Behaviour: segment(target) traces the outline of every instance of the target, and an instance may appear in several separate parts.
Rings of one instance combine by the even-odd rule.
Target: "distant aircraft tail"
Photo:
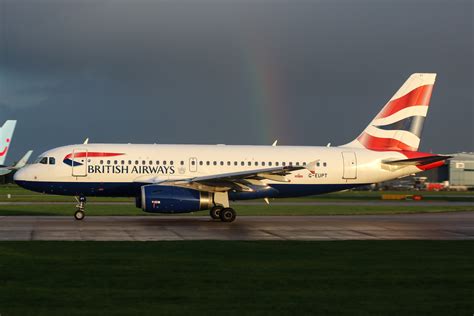
[[[16,124],[17,120],[7,120],[1,128],[0,133],[0,165],[4,165],[5,160],[10,146],[13,134]]]
[[[430,100],[436,76],[436,73],[413,73],[407,80],[360,135],[357,139],[343,146],[348,147],[366,148],[370,150],[381,151],[417,151],[420,143],[420,139],[424,121],[427,114]]]

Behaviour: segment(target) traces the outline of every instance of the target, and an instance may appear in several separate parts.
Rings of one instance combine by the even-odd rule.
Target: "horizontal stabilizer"
[[[399,160],[383,161],[384,164],[393,165],[408,166],[412,165],[413,166],[421,166],[426,165],[451,158],[453,156],[432,155],[434,156],[429,156],[413,158]]]

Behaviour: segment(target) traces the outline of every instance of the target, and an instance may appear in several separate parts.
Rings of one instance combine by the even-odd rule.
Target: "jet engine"
[[[209,192],[203,192],[191,189],[171,186],[153,185],[146,185],[141,187],[141,196],[137,198],[137,207],[141,207],[143,211],[153,213],[184,213],[209,209],[213,206],[213,194]]]

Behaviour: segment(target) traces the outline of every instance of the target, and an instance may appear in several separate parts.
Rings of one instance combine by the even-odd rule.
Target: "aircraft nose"
[[[27,176],[26,178],[27,173],[26,171],[27,167],[23,167],[15,172],[14,177],[13,177],[15,182],[19,181],[23,181],[27,180]]]

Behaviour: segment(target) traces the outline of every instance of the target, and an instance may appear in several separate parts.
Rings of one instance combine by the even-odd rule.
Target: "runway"
[[[240,216],[234,223],[224,223],[212,220],[206,216],[90,216],[82,221],[75,221],[71,216],[0,216],[0,240],[65,240],[76,241],[80,240],[115,241],[215,240],[385,240],[428,239],[439,240],[474,240],[474,212],[452,212],[450,213],[435,213],[388,215],[330,216]]]

